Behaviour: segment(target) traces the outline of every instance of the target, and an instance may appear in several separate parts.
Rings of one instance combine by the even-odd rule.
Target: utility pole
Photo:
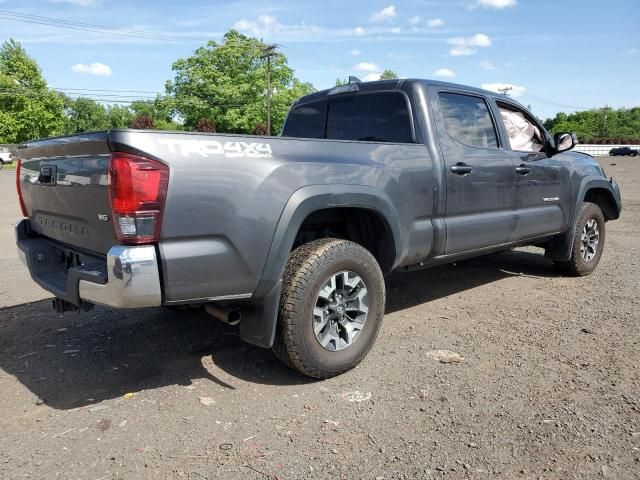
[[[271,137],[271,99],[272,95],[271,88],[271,58],[277,55],[276,51],[277,45],[275,44],[265,46],[263,53],[260,58],[267,60],[267,135]]]
[[[506,96],[508,91],[514,90],[513,89],[513,87],[504,87],[497,90],[502,93],[502,94]]]

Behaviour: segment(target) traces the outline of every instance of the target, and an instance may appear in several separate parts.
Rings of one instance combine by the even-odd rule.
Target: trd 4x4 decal
[[[197,154],[206,157],[213,155],[223,155],[228,158],[236,158],[240,157],[253,158],[272,158],[272,152],[270,144],[266,143],[235,141],[222,142],[214,140],[183,140],[166,138],[158,139],[159,143],[168,147],[170,153],[180,153],[184,158],[192,154]]]

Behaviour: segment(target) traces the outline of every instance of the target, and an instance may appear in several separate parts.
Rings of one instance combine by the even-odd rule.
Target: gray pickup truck
[[[547,257],[568,274],[585,275],[596,269],[605,243],[605,222],[620,217],[620,189],[591,156],[570,152],[577,140],[572,133],[549,135],[535,117],[510,98],[470,87],[424,80],[392,80],[344,85],[302,97],[292,106],[280,137],[120,130],[35,141],[19,151],[17,186],[24,217],[15,226],[18,250],[35,281],[54,295],[57,312],[88,310],[96,304],[125,308],[202,305],[214,316],[238,325],[242,340],[271,349],[288,365],[307,375],[321,379],[339,374],[357,365],[375,342],[385,310],[385,274],[392,271],[428,267],[525,245],[543,246]]]

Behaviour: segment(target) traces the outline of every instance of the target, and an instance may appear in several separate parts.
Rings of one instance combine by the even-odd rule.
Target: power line
[[[66,20],[52,17],[14,12],[6,10],[0,10],[0,19],[55,27],[57,28],[91,32],[100,34],[119,35],[137,38],[167,41],[176,41],[182,38],[176,35],[166,34],[133,29]],[[351,67],[343,63],[334,61],[321,56],[283,45],[279,45],[290,51],[292,55],[300,57],[316,63],[326,65],[332,68],[349,72]],[[224,41],[214,46],[216,48],[228,47],[261,50],[264,46],[256,45],[255,41],[249,40],[243,41],[235,40],[233,41]]]
[[[19,22],[43,25],[66,29],[84,31],[103,34],[112,34],[147,39],[170,41],[177,41],[180,37],[176,35],[145,31],[126,28],[72,21],[51,17],[13,12],[6,10],[0,10],[0,19],[10,20]],[[259,48],[252,42],[248,40],[246,41],[241,41],[225,42],[215,47],[255,48]]]
[[[96,97],[103,98],[121,98],[119,99],[130,98],[136,100],[145,100],[143,101],[155,100],[157,97],[133,95],[98,93],[76,93],[62,92],[55,89],[50,89],[46,92],[22,88],[0,88],[0,92],[7,94],[31,96],[46,96],[49,92],[54,92],[63,94],[76,95],[79,97],[92,98]]]
[[[153,100],[149,98],[134,98],[125,100],[124,97],[114,97],[107,98],[104,96],[94,96],[92,97],[83,97],[98,102],[107,103],[130,104],[139,101],[143,102]],[[49,95],[51,91],[47,92],[27,91],[23,90],[17,91],[14,90],[0,89],[0,96],[23,96],[35,98],[40,98]],[[244,101],[238,101],[236,102],[208,102],[209,106],[221,108],[241,108],[256,102]],[[195,96],[193,98],[203,99],[205,98]]]
[[[307,59],[313,62],[329,66],[333,68],[339,67],[338,70],[347,71],[351,71],[351,67],[343,63],[334,61],[325,57],[312,53],[305,52],[301,50],[287,46],[281,45],[282,47],[287,49],[292,55]]]
[[[106,92],[129,93],[139,93],[160,95],[164,95],[164,92],[155,91],[137,90],[128,90],[106,89],[93,89],[81,88],[59,87],[50,87],[54,90],[59,91],[65,91],[98,92]]]
[[[93,31],[100,33],[108,32],[148,38],[173,40],[174,39],[169,36],[158,33],[131,29],[120,27],[116,27],[79,22],[66,20],[53,17],[48,17],[9,11],[5,10],[0,10],[0,15],[7,19],[29,23],[34,23],[65,28]]]
[[[529,93],[525,92],[522,96],[528,97],[534,100],[547,104],[562,108],[577,110],[593,110],[595,107],[585,107],[581,106],[569,105],[545,99]]]

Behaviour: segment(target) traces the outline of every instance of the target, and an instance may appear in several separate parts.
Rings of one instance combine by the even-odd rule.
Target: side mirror
[[[560,132],[562,133],[556,133],[554,136],[555,149],[556,153],[560,153],[571,150],[577,145],[578,141],[576,134],[574,133]]]

